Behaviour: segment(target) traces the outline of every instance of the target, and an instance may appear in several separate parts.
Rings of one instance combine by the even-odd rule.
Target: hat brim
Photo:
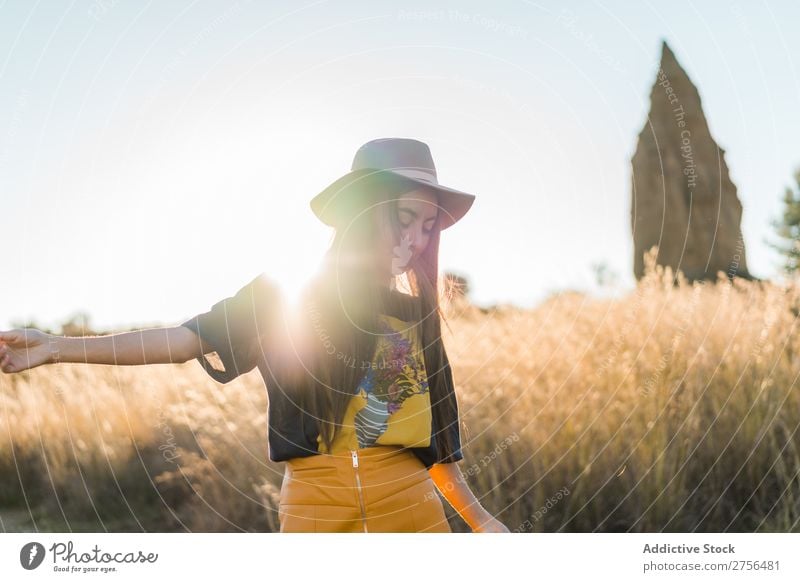
[[[337,226],[344,220],[350,219],[359,207],[359,202],[363,205],[364,200],[354,200],[354,194],[368,192],[369,188],[388,178],[395,179],[431,189],[437,193],[440,212],[438,221],[440,231],[448,228],[460,220],[468,212],[475,200],[475,195],[444,186],[383,169],[366,169],[352,170],[336,180],[311,200],[310,205],[313,212],[322,222],[330,226]]]

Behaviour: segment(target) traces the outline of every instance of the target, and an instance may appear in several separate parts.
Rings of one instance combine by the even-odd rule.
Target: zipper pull
[[[351,454],[354,468],[358,468],[358,460],[357,453],[355,450],[351,450]]]

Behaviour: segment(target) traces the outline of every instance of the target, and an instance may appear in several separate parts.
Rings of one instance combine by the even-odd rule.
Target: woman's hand
[[[473,533],[510,533],[509,529],[501,522],[487,512],[485,520],[482,520],[479,525],[472,529]]]
[[[507,527],[495,518],[485,509],[481,505],[468,486],[464,476],[455,462],[434,464],[428,469],[434,483],[451,505],[470,527],[474,533],[510,533]]]
[[[0,331],[0,370],[4,373],[14,373],[33,368],[48,362],[50,358],[49,335],[39,330],[28,328],[8,331]]]

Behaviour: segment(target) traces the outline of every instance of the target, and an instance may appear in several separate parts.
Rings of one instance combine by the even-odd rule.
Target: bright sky
[[[662,39],[666,39],[700,91],[713,136],[723,148],[744,209],[743,228],[750,271],[763,278],[778,274],[778,257],[767,245],[784,191],[800,161],[800,11],[796,2],[580,2],[443,2],[332,2],[217,2],[100,0],[48,3],[19,0],[0,4],[0,226],[5,267],[0,293],[0,327],[27,320],[56,327],[77,310],[88,311],[96,328],[174,324],[207,309],[264,270],[294,289],[316,265],[329,242],[330,231],[311,214],[311,197],[348,170],[357,147],[375,137],[412,137],[430,144],[442,183],[478,195],[470,214],[442,236],[441,267],[469,277],[475,302],[534,305],[552,291],[594,288],[593,263],[604,261],[632,287],[630,159],[646,115]]]

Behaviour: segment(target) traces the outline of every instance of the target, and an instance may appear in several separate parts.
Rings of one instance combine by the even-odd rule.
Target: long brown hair
[[[285,318],[284,335],[273,337],[272,346],[266,350],[273,379],[283,389],[292,390],[297,402],[315,421],[315,426],[302,428],[305,435],[319,434],[327,450],[331,450],[349,403],[365,373],[364,364],[373,361],[379,331],[377,315],[385,312],[390,295],[387,286],[380,286],[373,252],[381,237],[380,224],[389,226],[395,244],[399,244],[401,226],[398,219],[397,200],[404,193],[420,188],[419,184],[403,179],[379,175],[360,186],[361,190],[353,196],[365,202],[346,225],[337,228],[320,267]],[[441,337],[442,312],[439,301],[446,296],[440,289],[438,275],[440,231],[437,220],[431,232],[428,245],[404,275],[397,277],[405,283],[406,291],[390,294],[399,319],[420,327],[434,422],[439,431],[434,435],[439,459],[447,458],[457,446],[444,419],[456,417],[457,404],[449,362]]]

